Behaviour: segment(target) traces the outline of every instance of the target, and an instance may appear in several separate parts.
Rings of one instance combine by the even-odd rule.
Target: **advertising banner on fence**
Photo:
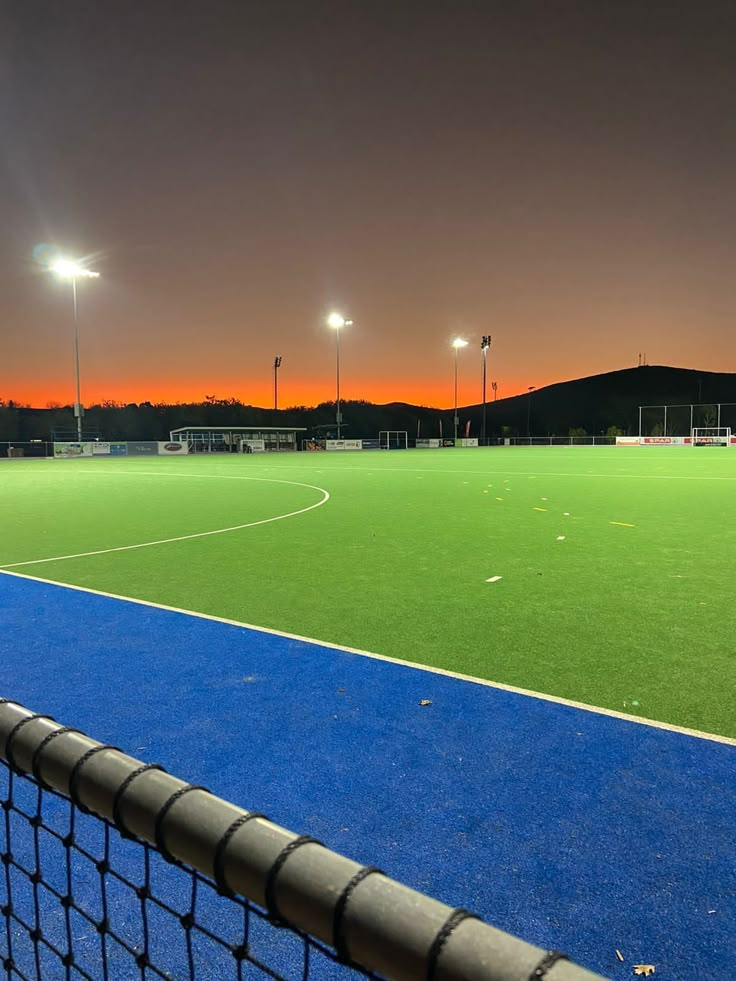
[[[416,439],[416,448],[439,448],[441,444],[441,439],[432,439],[428,438],[426,439]]]
[[[66,442],[60,443],[54,442],[54,457],[59,458],[76,458],[84,456],[87,457],[92,457],[92,443],[87,442],[79,443]]]
[[[640,438],[640,445],[691,445],[692,441],[691,437],[679,436],[644,436]]]
[[[158,455],[184,455],[189,452],[188,443],[173,441],[158,441]]]
[[[639,436],[616,436],[616,446],[640,446]]]
[[[326,448],[328,451],[345,450],[358,450],[362,449],[362,440],[357,439],[337,440],[328,440],[326,442]]]
[[[133,456],[158,455],[158,441],[129,441],[127,444],[127,456]]]
[[[98,456],[109,456],[111,453],[111,444],[106,441],[94,440],[96,441],[73,442],[54,442],[54,456],[60,458],[68,458]]]
[[[94,441],[54,443],[54,458],[71,458],[105,456],[116,456],[165,455],[183,455],[189,452],[187,444],[167,441],[110,442],[109,441]]]
[[[456,445],[463,447],[478,447],[478,438],[472,438],[466,437],[464,438],[460,438],[456,441]]]

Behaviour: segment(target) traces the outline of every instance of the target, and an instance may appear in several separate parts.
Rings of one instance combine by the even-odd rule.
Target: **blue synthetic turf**
[[[403,666],[209,620],[0,574],[0,693],[152,762],[299,832],[310,834],[355,860],[378,865],[393,876],[448,903],[471,908],[493,924],[541,946],[563,949],[575,960],[612,978],[630,978],[634,963],[655,964],[658,977],[692,981],[736,977],[736,835],[736,747],[632,723]]]

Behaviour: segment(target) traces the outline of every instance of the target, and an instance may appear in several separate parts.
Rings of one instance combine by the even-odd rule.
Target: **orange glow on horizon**
[[[262,383],[254,385],[241,380],[212,383],[209,388],[198,379],[188,379],[172,382],[147,384],[139,382],[117,381],[109,383],[83,385],[82,402],[88,406],[109,401],[125,404],[145,402],[171,404],[204,402],[207,395],[220,399],[235,398],[246,404],[264,408],[273,408],[273,390]],[[407,384],[399,388],[395,382],[376,382],[360,386],[346,382],[341,389],[341,399],[345,401],[362,399],[377,404],[399,402],[441,409],[452,409],[448,393],[448,386],[444,380],[419,384]],[[328,383],[279,377],[279,409],[297,406],[314,406],[321,403],[334,401],[336,395]],[[68,385],[51,384],[45,385],[37,383],[17,386],[1,393],[3,399],[38,408],[66,406],[73,404],[73,395]],[[461,384],[459,395],[459,405],[479,404],[482,400],[479,385]],[[528,386],[526,382],[498,382],[498,400],[526,393]],[[488,404],[494,401],[494,395],[489,382],[486,396]],[[561,379],[538,381],[537,390]]]

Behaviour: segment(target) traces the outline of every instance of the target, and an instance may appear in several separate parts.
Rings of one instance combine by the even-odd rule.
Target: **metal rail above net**
[[[0,960],[7,979],[238,978],[344,978],[351,975],[434,981],[593,981],[598,976],[570,962],[559,952],[542,950],[487,925],[464,910],[454,910],[389,878],[377,869],[359,865],[305,836],[300,836],[164,772],[8,700],[0,699]]]

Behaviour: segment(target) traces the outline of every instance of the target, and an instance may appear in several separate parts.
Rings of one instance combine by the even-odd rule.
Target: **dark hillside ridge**
[[[638,431],[638,406],[643,405],[662,405],[736,402],[736,374],[707,372],[666,366],[645,366],[624,369],[546,386],[527,395],[501,400],[487,406],[487,432],[507,424],[523,435],[527,430],[527,410],[531,410],[531,433],[543,435],[566,435],[571,428],[581,427],[593,436],[615,425],[631,434]],[[461,412],[461,418],[470,418],[474,434],[481,420],[481,406],[472,406]]]

